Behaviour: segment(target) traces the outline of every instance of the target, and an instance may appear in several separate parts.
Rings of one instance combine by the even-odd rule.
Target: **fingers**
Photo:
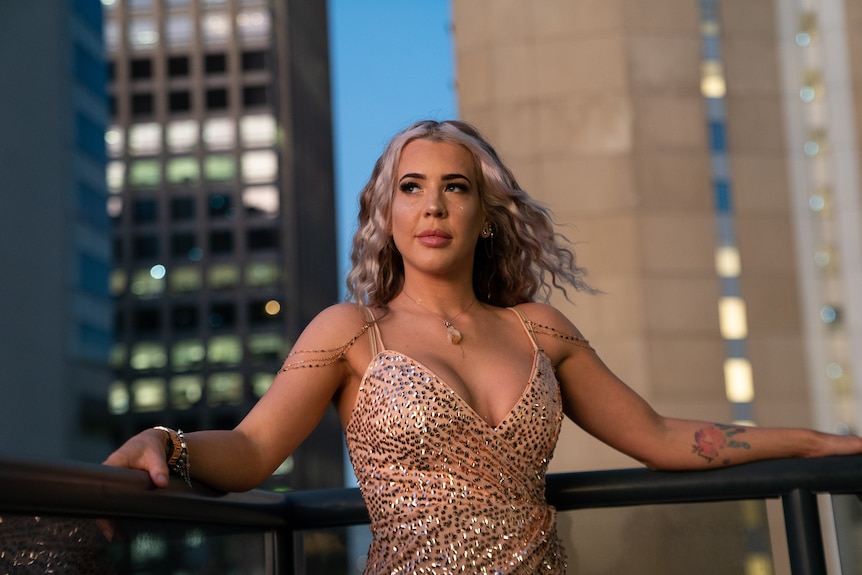
[[[150,429],[132,438],[109,456],[103,463],[104,465],[142,470],[147,472],[156,487],[166,487],[169,483],[169,472],[165,458],[164,446],[161,442],[161,433],[153,433]]]

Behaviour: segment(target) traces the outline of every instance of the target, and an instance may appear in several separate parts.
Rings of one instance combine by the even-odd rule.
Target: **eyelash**
[[[406,193],[412,193],[422,186],[415,182],[405,182],[399,185],[399,191]],[[446,185],[446,191],[459,192],[467,192],[469,189],[467,185],[458,183],[450,183]]]

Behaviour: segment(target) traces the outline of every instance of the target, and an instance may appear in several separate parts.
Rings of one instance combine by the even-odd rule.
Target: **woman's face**
[[[457,144],[419,139],[411,142],[403,148],[397,170],[391,218],[391,232],[394,242],[404,261],[405,273],[416,271],[437,276],[472,275],[474,249],[479,238],[484,218],[479,197],[479,178],[472,155],[466,148]]]

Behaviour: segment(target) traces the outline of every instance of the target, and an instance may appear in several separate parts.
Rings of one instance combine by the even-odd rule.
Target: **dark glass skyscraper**
[[[292,342],[305,324],[322,308],[337,301],[333,178],[326,3],[285,0],[103,0],[112,124],[107,132],[109,211],[115,222],[114,249],[116,264],[110,283],[116,301],[115,340],[112,356],[115,377],[108,396],[116,441],[150,425],[163,424],[188,430],[233,427],[266,390]],[[331,411],[311,438],[281,469],[291,488],[341,485],[342,443],[338,420]]]

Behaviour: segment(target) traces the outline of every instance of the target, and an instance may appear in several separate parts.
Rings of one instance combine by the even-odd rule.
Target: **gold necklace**
[[[470,304],[455,316],[452,320],[448,320],[436,313],[432,311],[421,303],[421,301],[416,299],[409,295],[406,291],[402,290],[405,296],[417,305],[438,318],[442,321],[447,330],[447,338],[450,343],[454,345],[459,345],[463,338],[461,333],[453,324],[461,315],[470,309],[477,299],[471,300]]]

